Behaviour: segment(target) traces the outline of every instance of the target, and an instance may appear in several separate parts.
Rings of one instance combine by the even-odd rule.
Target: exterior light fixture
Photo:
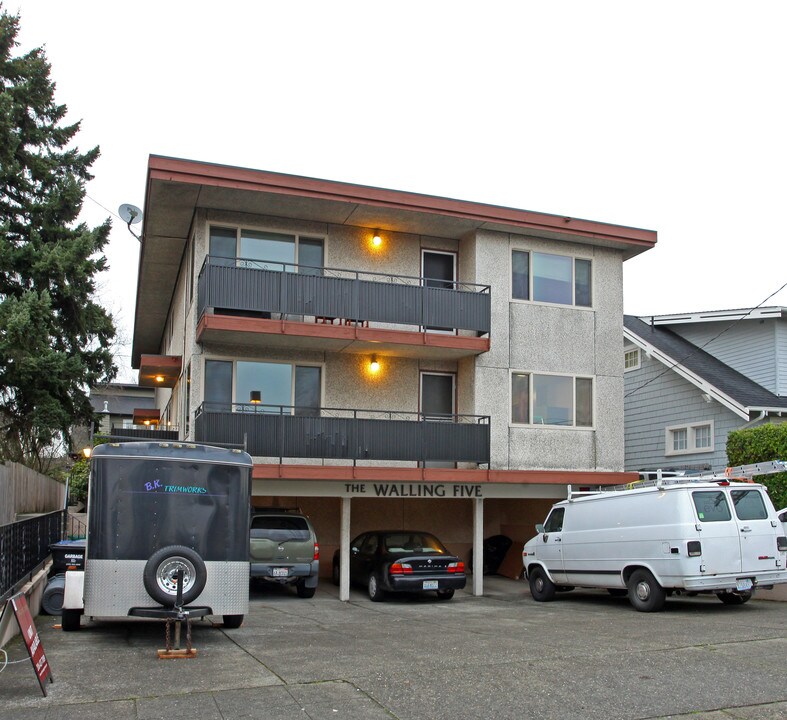
[[[373,355],[369,365],[369,369],[371,373],[377,373],[380,368],[380,364],[377,359],[377,355]]]
[[[374,233],[374,237],[373,235],[372,242],[373,246],[378,247],[382,244],[382,239],[380,235],[379,230],[375,230]]]
[[[151,423],[152,422],[148,419],[145,419],[143,422],[143,423],[145,426],[149,426]]]
[[[91,458],[92,452],[92,447],[84,447],[82,451],[83,456],[87,459]]]
[[[161,383],[164,382],[164,376],[159,374],[155,376],[155,380],[157,383]]]
[[[251,390],[250,393],[250,403],[257,404],[261,403],[261,390]]]

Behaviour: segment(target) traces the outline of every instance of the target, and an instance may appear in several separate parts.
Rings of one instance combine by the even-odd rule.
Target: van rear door
[[[739,531],[733,518],[728,495],[721,487],[712,489],[692,490],[691,494],[696,517],[697,539],[701,542],[702,552],[701,558],[705,568],[704,575],[736,574],[741,572],[741,558],[738,537]]]
[[[762,488],[756,486],[749,488],[730,488],[730,495],[734,509],[736,523],[739,533],[742,566],[741,571],[746,574],[775,569],[774,561],[777,554],[776,539],[777,533],[772,524],[767,502],[763,495]]]

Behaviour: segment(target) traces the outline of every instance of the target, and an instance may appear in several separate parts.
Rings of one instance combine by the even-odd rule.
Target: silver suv
[[[299,598],[310,598],[314,596],[318,584],[319,566],[319,546],[314,529],[306,515],[279,508],[264,510],[255,510],[251,518],[250,543],[250,572],[251,578],[279,584],[294,584]]]

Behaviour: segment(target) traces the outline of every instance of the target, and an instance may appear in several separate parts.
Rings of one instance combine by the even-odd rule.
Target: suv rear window
[[[729,521],[731,517],[730,509],[723,491],[700,491],[698,492],[693,492],[692,495],[698,518],[702,522],[710,522]]]
[[[750,490],[734,490],[730,492],[738,519],[744,520],[767,519],[768,515],[767,510],[764,504],[760,491],[752,489]]]
[[[277,542],[290,540],[303,541],[309,540],[311,536],[308,524],[303,517],[262,516],[254,516],[251,522],[251,538],[267,539]]]

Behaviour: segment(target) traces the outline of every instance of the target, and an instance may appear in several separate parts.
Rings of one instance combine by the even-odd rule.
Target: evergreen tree
[[[55,84],[50,80],[51,67],[41,47],[19,56],[11,56],[18,44],[19,16],[8,14],[0,4],[0,456],[44,471],[53,448],[61,442],[70,443],[70,427],[91,422],[94,416],[88,397],[88,387],[113,378],[117,371],[109,348],[116,332],[110,315],[93,300],[97,275],[108,266],[102,253],[110,231],[110,219],[92,230],[84,223],[75,224],[85,196],[85,182],[93,178],[88,170],[100,154],[97,147],[83,154],[71,144],[80,124],[62,125],[68,108],[54,101]]]

